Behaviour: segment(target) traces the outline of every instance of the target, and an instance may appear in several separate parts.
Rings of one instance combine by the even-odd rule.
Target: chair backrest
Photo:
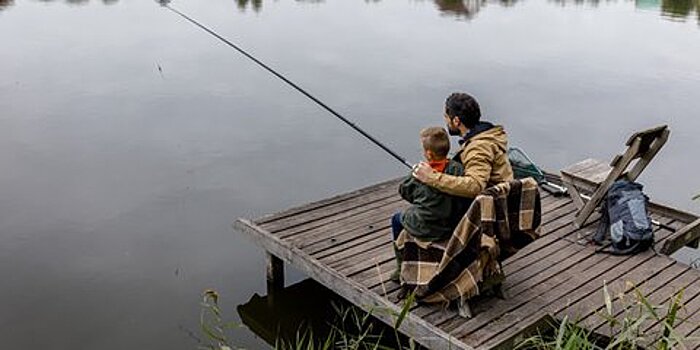
[[[601,202],[610,187],[616,180],[624,176],[630,181],[635,181],[650,162],[667,141],[670,131],[666,125],[656,127],[635,133],[628,140],[626,144],[629,148],[621,155],[615,156],[610,164],[611,169],[606,177],[597,187],[591,196],[590,200],[580,207],[580,209],[575,218],[574,223],[577,227],[583,226],[594,210]],[[584,204],[579,198],[575,198],[574,203]],[[628,169],[636,159],[636,162],[628,172]],[[578,191],[573,190],[572,193],[578,196]]]
[[[626,143],[628,149],[625,154],[616,156],[611,163],[611,167],[615,168],[620,165],[622,169],[620,176],[626,176],[628,180],[635,181],[653,158],[663,146],[666,142],[670,133],[667,125],[663,125],[636,133],[630,137]],[[630,163],[636,159],[640,159],[630,171],[626,171]],[[624,164],[617,164],[624,161],[627,162]]]

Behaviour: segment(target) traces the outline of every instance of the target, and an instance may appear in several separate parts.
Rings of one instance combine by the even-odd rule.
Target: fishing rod
[[[257,64],[261,67],[280,79],[327,111],[358,132],[370,141],[388,153],[394,158],[409,168],[413,168],[412,164],[392,150],[351,121],[343,116],[311,94],[281,74],[253,56],[237,45],[190,17],[174,8],[169,5],[169,1],[163,0],[157,1],[161,6],[166,8],[190,22],[234,49]]]
[[[204,25],[169,5],[170,0],[156,0],[160,5],[168,9],[216,38],[237,51],[293,88],[358,132],[363,136],[389,154],[408,168],[413,169],[414,166],[405,159],[351,121],[324,103],[307,91],[299,86],[283,75],[256,58],[234,43],[228,40]],[[551,183],[545,179],[541,180],[538,179],[538,183],[548,192],[558,195],[566,193],[566,189]]]

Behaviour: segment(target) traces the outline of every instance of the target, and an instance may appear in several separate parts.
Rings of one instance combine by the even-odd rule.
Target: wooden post
[[[267,285],[267,295],[269,304],[274,304],[275,294],[284,288],[284,262],[280,259],[272,254],[268,252],[266,253],[267,259],[267,269],[266,273]]]
[[[698,219],[693,222],[678,230],[665,240],[663,245],[660,251],[662,254],[669,255],[676,251],[682,247],[695,240],[700,239],[700,219]]]

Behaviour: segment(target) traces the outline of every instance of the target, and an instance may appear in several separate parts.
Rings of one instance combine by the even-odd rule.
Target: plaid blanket
[[[435,242],[419,241],[403,230],[395,242],[402,257],[401,275],[402,287],[408,291],[415,291],[417,300],[427,303],[448,302],[459,298],[466,300],[480,294],[480,288],[490,280],[500,280],[504,277],[499,263],[539,237],[541,210],[539,190],[536,181],[530,178],[502,183],[489,188],[477,197],[448,240]]]

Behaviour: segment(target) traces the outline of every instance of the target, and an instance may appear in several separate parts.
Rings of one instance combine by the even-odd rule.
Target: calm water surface
[[[404,174],[406,169],[320,109],[242,57],[150,0],[60,1],[0,0],[0,327],[0,348],[114,349],[137,348],[193,349],[197,345],[199,296],[205,288],[218,289],[232,318],[238,317],[234,307],[264,291],[264,260],[261,251],[229,228],[236,216],[253,217]],[[173,5],[245,47],[412,160],[419,160],[417,130],[428,125],[441,125],[443,99],[453,90],[467,90],[479,98],[488,119],[506,125],[513,143],[526,149],[544,168],[555,170],[586,157],[612,158],[632,131],[667,122],[674,133],[669,143],[641,179],[653,199],[696,212],[700,206],[689,199],[700,190],[698,150],[700,146],[700,22],[697,0],[663,0],[583,2],[532,0],[512,2],[410,1],[210,1],[176,1]],[[235,332],[239,345],[258,349],[265,344],[245,328]],[[302,280],[302,274],[292,272],[287,282]]]

